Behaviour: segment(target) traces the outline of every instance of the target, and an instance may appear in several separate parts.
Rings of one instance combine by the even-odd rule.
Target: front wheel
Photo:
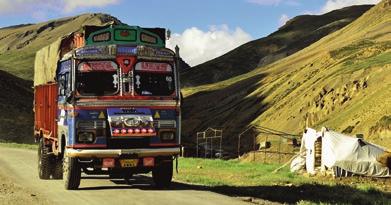
[[[171,160],[167,161],[163,161],[152,170],[152,174],[153,180],[155,184],[158,188],[168,188],[170,185],[172,180],[173,170],[173,161]]]
[[[80,166],[77,158],[73,158],[64,156],[63,165],[63,178],[66,191],[67,190],[75,190],[79,188],[81,177],[81,168]]]

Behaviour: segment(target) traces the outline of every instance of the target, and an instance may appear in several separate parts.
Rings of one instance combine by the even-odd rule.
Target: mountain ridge
[[[324,126],[349,134],[361,133],[372,142],[391,148],[391,135],[388,129],[391,118],[391,51],[391,7],[388,0],[384,0],[347,26],[323,38],[309,46],[289,56],[272,63],[249,72],[217,83],[185,88],[183,92],[185,96],[183,121],[184,127],[183,132],[188,143],[195,143],[194,133],[213,126],[223,127],[227,144],[231,144],[230,149],[235,150],[237,135],[251,125],[259,125],[291,133],[300,134],[306,126],[317,128]],[[374,130],[383,130],[376,134]]]
[[[361,5],[348,7],[330,12],[322,15],[304,15],[295,17],[287,22],[284,26],[280,27],[277,31],[265,37],[248,42],[232,50],[221,56],[189,69],[182,74],[182,83],[184,87],[197,86],[216,82],[228,79],[235,76],[251,71],[257,67],[267,65],[292,54],[308,46],[323,37],[347,25],[360,16],[366,11],[372,7],[372,5]]]

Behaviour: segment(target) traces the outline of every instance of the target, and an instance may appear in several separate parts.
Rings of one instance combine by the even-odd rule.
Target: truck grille
[[[176,121],[174,120],[157,120],[159,121],[154,121],[154,126],[157,128],[176,128]]]
[[[101,120],[97,120],[93,121],[89,120],[89,121],[84,120],[82,121],[78,121],[77,126],[77,128],[91,129],[106,128],[106,122]]]

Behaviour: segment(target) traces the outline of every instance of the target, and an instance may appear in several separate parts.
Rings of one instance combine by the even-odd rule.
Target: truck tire
[[[153,180],[157,188],[168,188],[170,185],[172,180],[173,170],[173,164],[172,160],[168,161],[164,161],[158,165],[152,170],[152,174]]]
[[[38,152],[38,174],[40,179],[46,179],[44,180],[50,179],[51,171],[51,156],[47,153],[49,152],[49,148],[44,145],[44,139],[42,138],[40,138]]]
[[[63,165],[63,178],[66,191],[67,190],[75,190],[79,188],[81,177],[81,168],[80,166],[77,158],[65,157],[64,156]]]
[[[63,158],[56,158],[52,161],[54,161],[54,167],[53,165],[52,175],[53,179],[63,179]]]

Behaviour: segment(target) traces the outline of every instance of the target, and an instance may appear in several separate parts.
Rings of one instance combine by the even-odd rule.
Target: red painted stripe
[[[120,95],[114,96],[95,96],[93,97],[77,96],[82,98],[79,99],[80,102],[83,102],[88,101],[88,102],[92,101],[111,100],[175,100],[175,91],[174,94],[170,96],[164,96],[160,97],[154,96],[133,96],[129,95],[119,96]]]
[[[63,109],[70,110],[96,110],[100,109],[115,108],[142,108],[159,109],[171,109],[173,110],[177,108],[174,106],[78,106],[74,108],[65,108]]]
[[[68,111],[69,110],[95,110],[111,108],[142,108],[159,109],[174,110],[178,107],[172,106],[85,106],[69,107],[59,106],[58,109],[63,109]]]

